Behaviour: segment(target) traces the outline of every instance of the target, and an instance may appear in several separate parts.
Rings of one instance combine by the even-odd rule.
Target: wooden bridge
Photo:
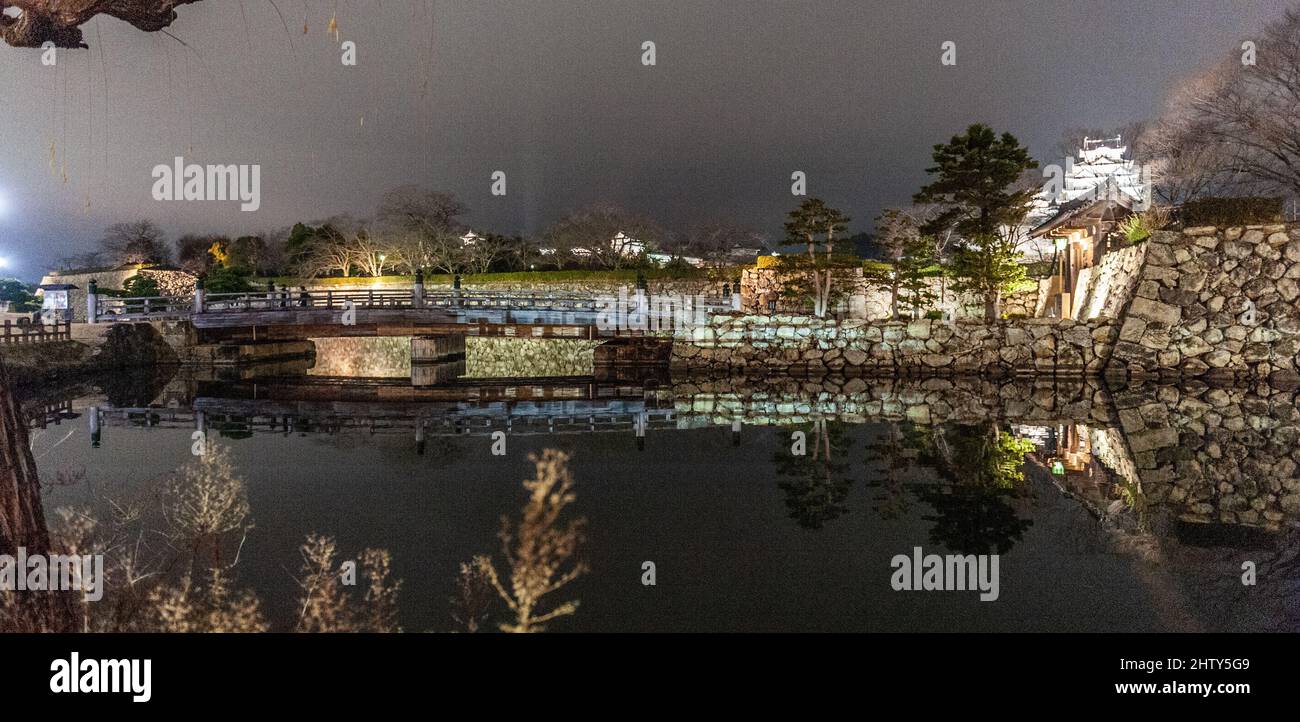
[[[567,293],[492,292],[463,289],[427,292],[420,283],[410,289],[298,291],[283,290],[241,293],[207,293],[198,288],[192,298],[127,298],[90,295],[88,310],[92,324],[157,320],[189,320],[205,342],[298,340],[323,337],[468,335],[590,339],[639,335],[686,326],[712,314],[733,310],[738,297],[656,297],[636,293],[619,298]]]

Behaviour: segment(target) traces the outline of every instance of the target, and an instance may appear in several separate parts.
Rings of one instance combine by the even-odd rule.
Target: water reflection
[[[847,461],[851,443],[843,423],[818,419],[788,434],[783,431],[778,433],[778,450],[774,456],[774,463],[778,474],[785,478],[777,484],[786,494],[785,502],[791,517],[805,529],[816,529],[848,512],[847,500],[852,482]]]
[[[584,611],[557,622],[554,629],[821,629],[1002,628],[1004,620],[953,599],[899,600],[874,576],[892,555],[920,545],[956,552],[1004,554],[1003,612],[1041,629],[1295,629],[1300,478],[1296,445],[1300,418],[1293,390],[1141,386],[1111,391],[1095,381],[1019,380],[997,384],[979,380],[665,378],[660,374],[604,381],[587,377],[445,381],[422,387],[400,378],[349,380],[277,371],[263,376],[187,372],[135,385],[152,399],[78,387],[64,399],[30,398],[24,408],[31,428],[71,424],[84,431],[66,441],[33,440],[46,479],[83,465],[93,478],[49,490],[61,504],[94,502],[76,490],[104,486],[133,465],[165,472],[179,466],[197,429],[231,447],[235,466],[250,480],[257,530],[250,537],[250,583],[261,589],[274,585],[257,575],[291,567],[281,555],[309,530],[353,529],[352,548],[386,546],[422,599],[455,597],[485,571],[471,560],[490,545],[493,522],[516,504],[505,489],[530,475],[518,463],[531,451],[559,448],[570,454],[593,534],[591,573],[573,584]],[[699,611],[687,618],[650,607],[621,586],[613,569],[637,568],[646,557],[704,574],[684,590]],[[849,592],[848,597],[790,596],[779,590],[822,578]],[[403,605],[404,628],[445,629],[451,617]],[[319,506],[309,480],[325,485],[318,494],[349,510],[343,518]],[[1088,603],[1119,608],[1120,617],[1079,618]],[[510,454],[502,461],[488,451],[497,431],[508,439]],[[1258,584],[1242,586],[1242,561],[1256,562]],[[441,521],[400,521],[406,508]],[[739,601],[763,597],[766,617]],[[271,628],[291,628],[270,606]],[[456,619],[481,619],[480,611],[461,609]]]

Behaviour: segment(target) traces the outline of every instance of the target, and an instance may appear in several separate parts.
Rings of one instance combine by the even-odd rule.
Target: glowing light
[[[9,264],[9,259],[6,257],[0,256],[0,269],[8,268]]]

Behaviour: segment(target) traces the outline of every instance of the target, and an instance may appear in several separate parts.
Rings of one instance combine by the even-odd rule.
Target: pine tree
[[[929,225],[933,228],[953,227],[962,238],[954,254],[954,289],[979,294],[985,299],[985,316],[988,321],[997,320],[1001,294],[1010,290],[1025,278],[1024,268],[1019,265],[1018,229],[1026,214],[1034,191],[1015,187],[1024,172],[1038,166],[1010,132],[998,136],[987,125],[975,124],[945,144],[935,145],[932,157],[935,165],[925,171],[935,177],[913,197],[917,203],[937,203],[943,210]]]

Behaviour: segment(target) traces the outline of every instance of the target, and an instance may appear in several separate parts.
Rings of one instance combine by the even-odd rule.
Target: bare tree
[[[352,254],[354,263],[366,276],[377,277],[382,276],[388,263],[391,247],[364,228],[351,236],[348,241],[348,245]]]
[[[569,253],[586,259],[594,266],[605,268],[621,268],[632,264],[638,255],[633,242],[643,243],[646,248],[654,247],[666,237],[664,231],[650,219],[611,205],[598,205],[571,212],[551,226],[545,233],[546,242],[560,254]],[[622,233],[623,242],[615,241]]]
[[[457,218],[468,213],[468,208],[450,193],[430,190],[419,186],[409,185],[392,189],[384,194],[375,217],[378,225],[406,232],[419,232],[431,235],[446,231],[459,231],[463,227]]]
[[[93,251],[84,253],[66,256],[61,258],[56,261],[56,270],[67,271],[81,269],[88,269],[98,267],[104,263],[101,253],[97,251]]]
[[[350,229],[327,223],[315,232],[310,249],[298,263],[298,271],[302,276],[317,277],[339,273],[345,277],[350,275],[355,265],[356,255],[352,242],[355,237],[356,232]]]
[[[712,221],[694,225],[686,231],[680,245],[683,254],[699,257],[708,265],[716,267],[731,265],[733,251],[738,248],[763,246],[765,241],[763,235],[757,231],[737,224],[724,221]]]
[[[487,234],[482,236],[476,236],[471,243],[465,246],[465,260],[469,271],[473,273],[488,273],[496,263],[514,255],[514,247],[523,242],[517,238],[510,238],[496,234]]]
[[[901,279],[896,267],[910,246],[918,242],[921,236],[918,219],[907,210],[896,208],[884,209],[877,219],[877,228],[874,242],[881,250],[883,258],[891,265],[890,269],[867,274],[868,280],[890,293],[891,304],[891,320],[899,320],[899,291]]]
[[[202,274],[207,272],[215,262],[211,252],[214,243],[225,239],[204,235],[188,234],[176,239],[176,259],[179,267],[194,274]]]
[[[105,256],[112,262],[117,264],[138,263],[167,263],[171,258],[166,246],[164,232],[151,220],[145,219],[131,222],[113,224],[106,229],[101,241],[101,247]]]
[[[1221,69],[1183,80],[1173,91],[1160,118],[1141,139],[1135,150],[1135,158],[1149,171],[1155,197],[1163,204],[1178,205],[1197,197],[1262,190],[1259,180],[1252,181],[1238,164],[1233,144],[1216,138],[1212,130],[1215,123],[1208,120],[1200,110],[1218,91]]]
[[[1215,181],[1243,181],[1254,190],[1300,195],[1300,114],[1295,111],[1300,102],[1300,10],[1290,9],[1278,20],[1265,27],[1259,42],[1255,65],[1243,63],[1238,51],[1182,87],[1170,118],[1181,155],[1175,155],[1174,159],[1198,167],[1202,160],[1219,169]],[[1198,144],[1209,145],[1207,158],[1184,155]]]

